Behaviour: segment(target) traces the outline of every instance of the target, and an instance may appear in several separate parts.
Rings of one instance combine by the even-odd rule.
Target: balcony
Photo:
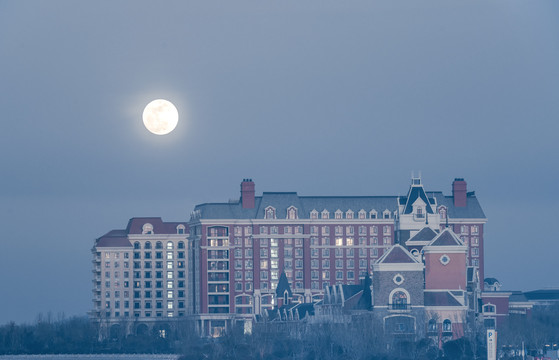
[[[413,215],[413,219],[414,221],[423,222],[425,221],[425,214],[421,213],[414,213]]]
[[[389,304],[388,307],[389,310],[398,311],[407,311],[411,310],[411,305],[406,303],[392,303],[394,304]]]

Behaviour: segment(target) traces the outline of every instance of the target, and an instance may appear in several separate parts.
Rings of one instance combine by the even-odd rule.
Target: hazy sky
[[[557,257],[559,242],[556,227],[559,178],[557,134],[559,130],[559,2],[514,0],[259,1],[103,1],[99,2],[2,0],[0,4],[0,170],[0,287],[0,321],[33,321],[39,312],[83,314],[92,308],[92,247],[95,239],[112,229],[124,228],[132,216],[161,216],[168,221],[186,221],[195,204],[238,198],[240,180],[253,177],[257,191],[296,191],[302,195],[404,195],[408,190],[411,170],[421,171],[426,188],[450,194],[452,179],[463,176],[479,199],[488,218],[486,229],[486,275],[497,277],[507,289],[527,290],[558,285]],[[155,98],[165,98],[176,104],[181,117],[177,129],[168,136],[151,135],[142,125],[142,107]]]

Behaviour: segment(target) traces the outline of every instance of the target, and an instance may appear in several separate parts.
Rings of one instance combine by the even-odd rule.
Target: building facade
[[[425,190],[420,178],[414,177],[406,196],[300,196],[294,192],[265,192],[260,196],[255,196],[255,183],[247,178],[241,184],[240,200],[223,203],[207,203],[196,206],[188,223],[190,250],[189,273],[190,307],[198,319],[201,333],[214,334],[223,330],[232,319],[254,319],[278,304],[275,293],[281,273],[284,272],[292,291],[293,300],[304,304],[322,300],[326,287],[338,284],[360,284],[360,278],[372,273],[375,282],[374,265],[394,244],[408,244],[427,227],[435,236],[447,228],[458,235],[461,245],[459,252],[463,255],[464,275],[467,267],[483,279],[483,230],[486,219],[474,192],[468,192],[464,179],[454,179],[451,196]],[[421,249],[430,241],[416,242],[410,253],[416,260],[421,258]],[[416,306],[424,306],[423,299]]]
[[[93,300],[94,306],[90,316],[101,324],[101,337],[109,336],[110,332],[120,331],[124,333],[145,332],[156,324],[162,324],[184,316],[189,313],[187,297],[188,224],[184,223],[164,222],[159,218],[131,218],[125,230],[113,230],[96,240],[93,249]],[[160,331],[165,331],[165,327],[161,327]]]

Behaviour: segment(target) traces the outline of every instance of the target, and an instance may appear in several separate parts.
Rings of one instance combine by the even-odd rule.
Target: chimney
[[[457,207],[466,207],[467,205],[467,185],[463,178],[455,178],[455,179],[452,185],[452,189],[454,200],[454,206]]]
[[[245,208],[249,208],[251,209],[255,207],[255,185],[252,179],[243,179],[242,183],[241,184],[241,199],[242,207]]]

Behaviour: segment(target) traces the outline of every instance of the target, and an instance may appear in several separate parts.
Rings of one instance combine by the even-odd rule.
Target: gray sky
[[[465,177],[469,190],[475,190],[489,220],[486,229],[486,275],[497,277],[507,289],[527,290],[559,285],[556,267],[559,241],[555,228],[558,172],[559,52],[559,2],[514,0],[286,1],[115,1],[93,2],[0,0],[0,101],[2,131],[0,135],[0,225],[2,229],[0,260],[0,321],[33,321],[38,312],[83,314],[91,308],[91,252],[94,239],[113,229],[124,228],[130,216],[161,216],[168,221],[185,221],[195,204],[238,198],[240,181],[248,176],[256,181],[256,191],[296,191],[302,195],[405,195],[412,170],[421,171],[427,189],[450,193],[453,177]],[[155,98],[166,98],[176,105],[181,115],[177,129],[168,136],[151,135],[142,125],[142,107]]]

